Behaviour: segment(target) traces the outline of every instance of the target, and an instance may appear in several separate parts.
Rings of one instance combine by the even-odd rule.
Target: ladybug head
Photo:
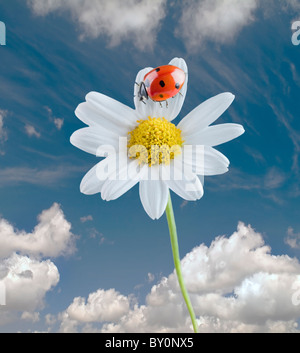
[[[139,88],[138,94],[139,100],[145,102],[143,101],[148,100],[149,97],[147,92],[146,87],[144,82],[141,82]]]

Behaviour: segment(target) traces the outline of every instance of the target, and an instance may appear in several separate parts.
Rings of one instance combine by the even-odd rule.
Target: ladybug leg
[[[168,104],[168,100],[166,100],[166,107],[167,109],[169,105]]]
[[[138,94],[139,100],[143,102],[145,104],[146,104],[145,101],[146,99],[147,101],[149,97],[144,82],[142,82],[139,84],[135,83],[139,86]]]

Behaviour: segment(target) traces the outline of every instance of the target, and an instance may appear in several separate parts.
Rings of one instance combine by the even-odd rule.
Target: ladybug
[[[165,101],[176,96],[180,91],[185,81],[186,77],[185,72],[181,69],[175,66],[171,65],[163,65],[165,66],[160,66],[152,70],[145,75],[143,81],[139,84],[138,98],[146,104],[144,101],[150,99],[155,102],[160,102]]]

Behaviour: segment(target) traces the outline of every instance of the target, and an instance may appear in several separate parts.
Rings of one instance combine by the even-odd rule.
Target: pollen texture
[[[132,159],[139,159],[139,163],[147,163],[151,166],[163,163],[165,164],[169,164],[171,159],[174,159],[175,156],[181,153],[181,147],[184,141],[182,139],[181,134],[181,130],[179,129],[173,124],[164,118],[154,118],[148,117],[148,120],[141,120],[137,121],[138,124],[136,128],[129,133],[130,136],[128,146],[129,157]]]

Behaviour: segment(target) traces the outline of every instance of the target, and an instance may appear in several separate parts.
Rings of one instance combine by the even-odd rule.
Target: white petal
[[[220,152],[213,148],[209,146],[193,146],[192,153],[186,153],[185,148],[183,154],[184,170],[188,169],[192,172],[198,175],[203,175],[208,176],[224,174],[228,171],[229,164],[229,160]]]
[[[114,122],[123,126],[131,128],[136,125],[137,118],[135,110],[107,96],[97,92],[90,92],[86,97],[86,101],[92,106],[96,109],[99,114],[106,119]]]
[[[149,217],[153,219],[158,219],[162,216],[165,211],[168,202],[169,190],[166,184],[161,180],[146,180],[148,181],[141,180],[139,188],[139,192],[141,201],[144,208]]]
[[[128,166],[123,166],[117,171],[115,180],[107,179],[104,184],[101,191],[101,196],[103,200],[109,201],[114,200],[118,198],[124,194],[139,182],[142,178],[145,171],[146,166],[140,167],[137,160],[132,161],[128,161]],[[125,177],[119,177],[124,174],[125,172]],[[130,177],[129,175],[130,172]]]
[[[90,126],[95,126],[100,128],[104,127],[106,129],[111,131],[120,136],[127,136],[127,134],[130,129],[130,125],[126,123],[126,120],[121,116],[115,117],[115,119],[111,119],[109,115],[105,114],[102,110],[96,108],[95,106],[88,102],[80,103],[75,111],[76,116],[82,121],[86,124]],[[115,113],[110,113],[113,114]]]
[[[236,124],[219,124],[221,125],[210,126],[200,131],[184,137],[185,144],[194,145],[199,145],[216,146],[225,143],[234,139],[242,135],[245,131],[242,125]]]
[[[231,104],[234,100],[235,96],[230,93],[223,93],[209,99],[197,107],[191,112],[178,124],[178,128],[182,130],[183,135],[187,136],[192,134],[205,128],[211,124],[221,116]]]
[[[95,165],[84,177],[81,182],[80,186],[80,190],[83,194],[90,195],[97,194],[95,193],[101,192],[101,189],[103,185],[104,181],[100,181],[97,177],[96,171],[97,167],[97,165]]]
[[[103,128],[99,128],[94,126],[95,127],[89,127],[77,130],[71,135],[70,141],[74,146],[84,151],[92,154],[97,155],[97,151],[101,146],[106,145],[110,146],[117,151],[119,142],[118,135],[114,134],[114,133]]]
[[[164,116],[167,120],[171,121],[177,117],[180,112],[186,96],[187,91],[188,79],[188,68],[184,59],[180,58],[175,58],[171,60],[169,64],[172,65],[176,66],[183,70],[186,74],[186,79],[184,84],[179,94],[178,93],[175,97],[168,100],[168,108],[166,109],[165,116]]]
[[[147,119],[150,115],[150,117],[161,117],[163,116],[158,116],[159,114],[158,109],[160,105],[156,103],[158,102],[154,102],[150,99],[149,99],[144,103],[139,99],[138,95],[139,89],[139,85],[144,79],[145,75],[153,69],[153,68],[149,67],[139,71],[136,77],[134,88],[134,102],[139,118],[143,120]]]
[[[99,178],[99,176],[97,172],[101,168],[106,168],[106,167],[111,161],[111,155],[100,162],[91,169],[89,171],[84,177],[81,182],[80,186],[80,190],[83,194],[90,195],[97,194],[95,193],[101,192],[102,187],[106,179]]]
[[[204,174],[201,174],[208,176],[224,174],[224,173],[228,172],[228,168],[230,163],[226,156],[222,154],[222,153],[211,147],[207,146],[205,146],[204,159]]]
[[[182,69],[186,74],[186,80],[179,94],[178,94],[173,98],[161,103],[152,101],[153,100],[149,99],[144,103],[140,101],[138,96],[139,86],[136,84],[140,84],[144,79],[145,75],[153,69],[149,67],[142,70],[137,74],[135,87],[134,88],[134,102],[140,119],[147,119],[149,116],[159,118],[163,117],[170,121],[176,118],[180,111],[184,102],[187,90],[188,76],[188,69],[184,59],[179,58],[175,58],[168,64],[176,66]]]
[[[203,187],[197,175],[189,171],[185,171],[183,172],[181,180],[175,180],[174,178],[170,180],[165,180],[165,182],[170,189],[184,199],[190,201],[194,201],[200,199],[203,195],[204,194]],[[176,164],[173,164],[173,167],[176,168]]]

